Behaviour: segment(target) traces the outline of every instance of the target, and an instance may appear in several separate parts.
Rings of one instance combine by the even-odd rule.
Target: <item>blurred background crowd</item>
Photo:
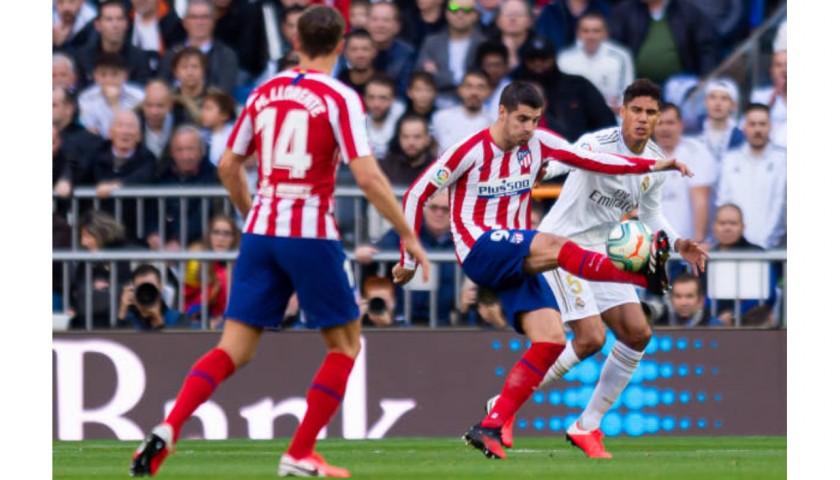
[[[787,88],[786,1],[755,0],[53,0],[53,248],[93,252],[118,250],[236,252],[242,224],[222,195],[157,200],[147,197],[113,199],[123,188],[148,187],[177,191],[186,187],[222,187],[215,171],[236,116],[254,86],[296,63],[296,20],[310,3],[328,3],[343,12],[348,24],[344,53],[331,74],[356,90],[365,103],[370,141],[378,161],[399,194],[449,145],[495,121],[501,90],[514,79],[535,83],[548,104],[541,124],[573,142],[584,133],[616,125],[624,88],[637,78],[649,78],[662,86],[665,103],[653,137],[666,154],[689,164],[696,176],[670,179],[662,200],[668,218],[682,235],[704,242],[711,251],[765,251],[786,249],[786,114]],[[232,265],[230,261],[133,262],[108,263],[54,262],[53,310],[66,314],[71,328],[217,328],[222,322]],[[399,248],[399,238],[361,199],[339,195],[336,213],[346,249],[354,255],[365,327],[436,325],[505,328],[504,313],[494,297],[469,282],[451,261],[438,264],[435,286],[408,290],[394,286],[389,278],[390,264],[376,257]],[[674,326],[778,325],[784,273],[779,263],[761,270],[761,298],[709,300],[709,277],[685,275],[679,262],[672,263],[673,292],[665,298],[644,300],[652,324]],[[425,206],[421,239],[431,252],[453,253],[447,197],[438,194]],[[562,187],[562,176],[534,191],[534,228]],[[284,325],[293,328],[306,323],[293,300]],[[338,169],[338,187],[354,187],[348,168]],[[256,161],[246,164],[251,189],[256,187]],[[199,322],[203,301],[211,322]],[[87,187],[94,195],[78,197]]]

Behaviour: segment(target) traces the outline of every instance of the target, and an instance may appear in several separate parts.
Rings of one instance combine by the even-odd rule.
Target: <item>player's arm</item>
[[[428,199],[440,191],[449,188],[472,165],[473,159],[465,152],[469,151],[459,143],[449,148],[436,160],[429,165],[426,169],[415,181],[406,192],[403,199],[403,209],[408,222],[418,235],[422,225],[422,214],[423,208]],[[401,260],[392,270],[396,283],[402,284],[411,280],[415,266],[415,261],[405,248],[401,248]]]
[[[709,202],[711,186],[694,186],[689,189],[693,215],[693,223],[694,239],[700,241],[705,240],[709,219]]]
[[[684,176],[692,174],[686,166],[674,159],[662,160],[655,160],[637,157],[633,157],[612,153],[592,151],[572,145],[562,137],[544,129],[539,129],[538,132],[543,158],[562,162],[572,167],[596,173],[613,175],[628,174],[642,174],[654,171],[677,170]]]
[[[246,218],[251,208],[251,200],[244,168],[244,164],[248,157],[234,153],[231,149],[227,148],[222,155],[218,168],[218,174],[222,183],[227,190],[231,201],[235,207],[239,211],[243,218]]]
[[[672,249],[680,253],[684,260],[690,264],[695,275],[705,270],[705,262],[709,255],[707,251],[700,246],[698,242],[687,238],[681,238],[665,216],[662,207],[662,189],[665,179],[662,177],[658,177],[653,180],[651,187],[642,193],[639,204],[639,219],[654,231],[664,230],[671,241]]]
[[[369,155],[351,161],[349,167],[359,188],[363,191],[366,197],[383,217],[390,223],[401,238],[403,247],[422,267],[424,281],[428,281],[429,275],[429,264],[424,250],[419,242],[417,234],[406,219],[400,206],[395,197],[390,183],[379,167],[376,159]]]

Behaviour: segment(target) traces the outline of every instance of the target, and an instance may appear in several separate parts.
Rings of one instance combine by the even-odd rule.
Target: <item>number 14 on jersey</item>
[[[304,178],[307,171],[312,167],[312,156],[307,150],[309,123],[309,115],[306,110],[298,109],[286,111],[275,145],[274,136],[278,113],[277,108],[270,107],[264,109],[257,115],[256,122],[257,131],[261,134],[261,166],[263,177],[271,176],[272,169],[288,169],[290,178]]]

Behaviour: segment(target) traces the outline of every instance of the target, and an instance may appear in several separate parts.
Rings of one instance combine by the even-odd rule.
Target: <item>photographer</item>
[[[473,325],[490,329],[507,329],[507,321],[500,302],[497,296],[487,289],[481,288],[468,278],[465,278],[461,290],[461,303],[459,309],[459,325]]]
[[[379,327],[402,326],[406,325],[405,318],[401,315],[397,315],[394,309],[396,302],[394,287],[391,281],[386,278],[378,276],[374,276],[365,280],[363,287],[362,299],[360,303],[360,310],[362,314],[362,324],[366,327]]]
[[[118,318],[120,325],[138,330],[160,330],[166,328],[190,328],[191,326],[185,315],[167,306],[161,297],[162,285],[161,275],[157,268],[149,264],[140,264],[132,273],[131,283],[124,286],[122,291],[118,313]]]

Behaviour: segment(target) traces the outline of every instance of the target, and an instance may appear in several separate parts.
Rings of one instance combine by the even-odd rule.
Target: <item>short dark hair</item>
[[[466,81],[467,77],[471,76],[478,77],[484,80],[489,86],[491,82],[490,83],[490,78],[488,74],[482,69],[478,68],[469,68],[465,73],[462,79],[461,83],[462,85]]]
[[[122,12],[124,17],[128,18],[128,8],[126,4],[123,0],[105,0],[100,2],[99,3],[98,10],[96,20],[101,20],[103,12],[106,7],[113,6],[120,8]]]
[[[125,71],[128,71],[128,66],[124,57],[118,53],[104,52],[97,55],[94,62],[94,71],[98,68],[113,68]]]
[[[509,112],[516,110],[521,103],[531,108],[540,109],[544,107],[544,101],[542,96],[535,86],[530,83],[521,81],[514,81],[505,87],[501,94],[500,103]]]
[[[232,120],[236,118],[236,101],[230,94],[216,87],[208,88],[204,98],[203,102],[211,101],[215,102],[218,106],[221,112],[228,117],[228,120]]]
[[[509,60],[509,51],[505,45],[498,41],[489,40],[484,42],[479,45],[476,51],[476,65],[480,67],[485,56],[492,55],[497,55],[502,56],[503,60],[507,64]]]
[[[688,272],[685,272],[678,275],[672,282],[673,285],[680,283],[692,283],[695,285],[698,296],[703,297],[705,294],[704,289],[700,278]]]
[[[766,105],[761,103],[757,103],[753,102],[748,104],[744,110],[744,116],[745,116],[752,111],[757,110],[762,111],[770,115],[770,108]]]
[[[374,84],[388,87],[391,91],[392,95],[396,96],[397,89],[394,79],[390,76],[381,72],[377,72],[369,79],[365,87],[366,90],[368,86]]]
[[[292,5],[292,6],[284,9],[281,15],[281,21],[285,22],[285,21],[290,14],[301,13],[305,11],[307,8],[299,5]]]
[[[431,87],[437,91],[433,75],[425,71],[422,70],[413,72],[412,73],[409,78],[408,87],[410,88],[417,82],[424,83]]]
[[[298,20],[298,30],[302,53],[311,58],[326,56],[333,52],[340,41],[345,30],[345,21],[341,14],[333,8],[321,5],[314,5],[307,8]]]
[[[584,12],[579,18],[578,17],[576,31],[579,27],[581,21],[588,18],[600,20],[603,24],[606,29],[609,30],[609,27],[607,19],[601,12],[595,11]]]
[[[172,58],[170,66],[173,72],[176,70],[177,66],[183,59],[191,57],[199,58],[203,70],[206,74],[209,66],[207,57],[198,47],[188,46],[177,51]]]
[[[716,208],[715,215],[715,221],[717,218],[718,212],[721,212],[723,209],[728,208],[734,209],[738,214],[743,224],[743,213],[741,208],[737,204],[731,203],[727,203],[722,205]]]
[[[665,111],[670,110],[675,110],[678,120],[682,120],[680,107],[672,102],[660,102],[660,112],[664,113]]]
[[[146,263],[144,263],[137,266],[132,272],[132,281],[141,276],[147,275],[151,273],[154,274],[159,282],[163,280],[159,269],[153,265]]]
[[[358,39],[364,39],[373,42],[373,39],[368,30],[364,29],[356,29],[349,32],[345,35],[345,42],[349,43],[350,40],[355,38]]]
[[[661,87],[649,79],[647,78],[642,78],[633,82],[625,89],[623,97],[623,105],[627,105],[636,98],[646,96],[651,97],[659,103],[661,103]]]
[[[429,132],[429,127],[428,122],[426,118],[420,115],[413,113],[409,113],[404,115],[398,120],[396,131],[398,136],[401,129],[404,124],[412,121],[421,122],[424,126],[427,133]]]

